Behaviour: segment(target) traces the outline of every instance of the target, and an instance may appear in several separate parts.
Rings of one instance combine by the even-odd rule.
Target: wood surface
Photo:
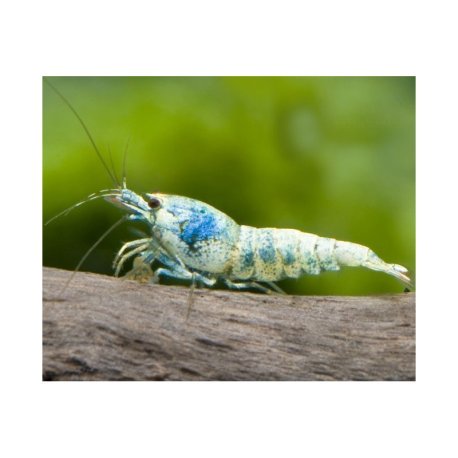
[[[251,380],[415,380],[415,293],[367,297],[307,296],[267,295],[221,290],[195,289],[191,313],[186,321],[189,287],[142,284],[133,281],[89,273],[77,273],[65,291],[61,291],[72,272],[49,268],[43,269],[43,380]]]

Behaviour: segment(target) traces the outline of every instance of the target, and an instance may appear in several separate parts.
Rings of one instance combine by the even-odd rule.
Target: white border
[[[291,452],[323,456],[411,456],[420,452],[449,457],[456,448],[452,434],[453,418],[457,409],[455,337],[457,320],[453,295],[456,249],[456,180],[455,176],[456,80],[454,69],[456,28],[450,2],[440,1],[435,4],[386,0],[380,3],[356,1],[293,2],[252,1],[138,2],[120,3],[83,0],[77,3],[48,1],[10,4],[3,13],[2,124],[5,138],[2,181],[3,197],[2,239],[3,283],[2,378],[3,456],[136,456],[143,455],[229,456],[248,455],[289,456]],[[418,382],[408,383],[41,383],[41,149],[41,75],[106,75],[417,75],[417,189]]]

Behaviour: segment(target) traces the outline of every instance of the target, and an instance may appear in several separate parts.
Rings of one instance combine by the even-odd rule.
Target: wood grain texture
[[[78,273],[62,296],[60,292],[71,272],[48,268],[43,269],[43,380],[415,380],[415,293],[368,297],[329,297],[265,295],[217,290],[199,289],[195,291],[193,308],[187,322],[186,317],[189,289],[184,287],[148,285],[96,274]]]

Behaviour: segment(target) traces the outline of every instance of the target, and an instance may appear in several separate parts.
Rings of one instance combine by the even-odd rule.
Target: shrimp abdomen
[[[238,280],[250,280],[268,282],[278,281],[287,278],[296,278],[305,274],[318,275],[322,270],[337,271],[342,266],[360,266],[386,273],[395,277],[410,287],[413,285],[407,275],[407,269],[396,264],[388,264],[367,247],[351,242],[339,241],[335,239],[322,237],[292,229],[258,228],[247,226],[241,226],[240,235],[232,265],[230,278]]]
[[[321,238],[315,235],[301,232],[293,229],[257,228],[246,226],[241,226],[240,236],[232,268],[231,278],[239,280],[276,281],[286,278],[297,278],[304,274],[319,274],[322,269],[338,270],[339,266],[332,256],[332,250],[336,240]]]

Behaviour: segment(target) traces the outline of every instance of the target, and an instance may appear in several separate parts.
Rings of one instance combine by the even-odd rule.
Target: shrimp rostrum
[[[157,193],[141,196],[124,187],[120,189],[114,189],[105,195],[105,199],[130,213],[127,219],[145,222],[150,228],[152,236],[125,243],[114,260],[115,274],[119,274],[125,262],[135,256],[134,266],[129,275],[134,276],[141,272],[149,272],[150,280],[157,282],[162,277],[191,281],[209,287],[220,281],[232,289],[255,289],[263,292],[282,291],[274,282],[287,278],[297,278],[306,274],[319,274],[322,270],[337,271],[343,266],[360,266],[391,275],[412,289],[412,283],[407,274],[407,269],[397,264],[389,264],[381,259],[370,249],[359,244],[326,238],[292,229],[256,228],[238,224],[226,214],[203,202],[186,197]],[[156,259],[162,265],[154,271],[149,267]]]

